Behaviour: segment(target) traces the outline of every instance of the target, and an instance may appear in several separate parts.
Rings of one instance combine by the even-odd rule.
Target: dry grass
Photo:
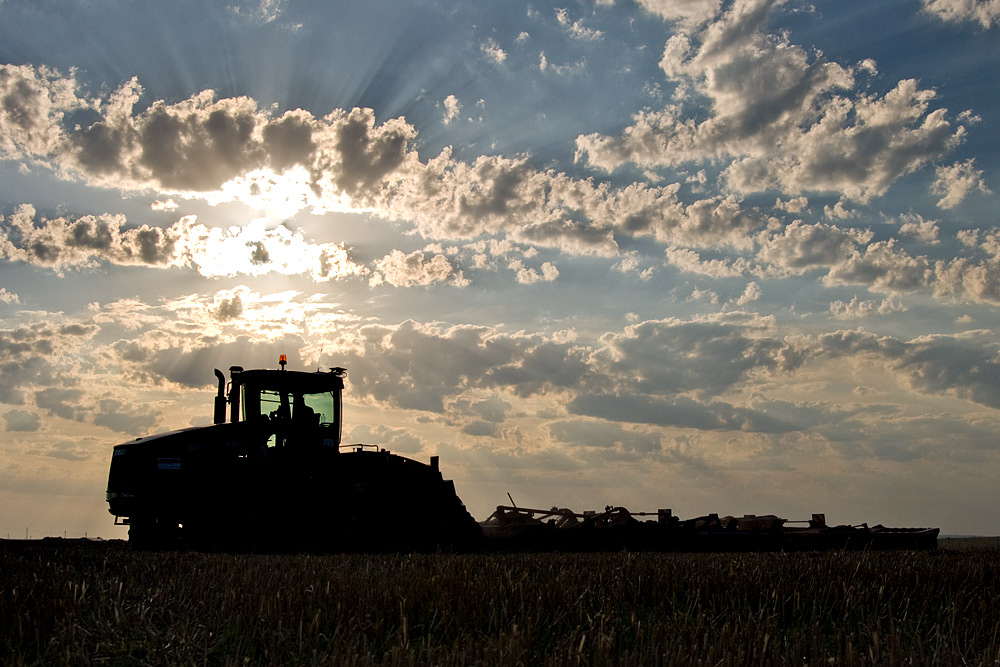
[[[8,542],[0,544],[0,661],[10,665],[108,664],[113,665],[274,665],[278,664],[387,665],[557,664],[620,665],[831,665],[1000,665],[1000,602],[995,591],[1000,562],[995,553],[981,550],[895,553],[382,555],[241,555],[189,553],[135,553],[123,544]]]

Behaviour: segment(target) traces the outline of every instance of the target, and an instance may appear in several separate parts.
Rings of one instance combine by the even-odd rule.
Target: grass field
[[[996,594],[1000,560],[996,542],[943,541],[936,552],[887,552],[719,554],[299,555],[251,555],[134,552],[121,542],[95,543],[56,540],[0,542],[0,660],[7,665],[230,665],[324,664],[343,665],[541,665],[545,664],[624,665],[1000,665],[1000,600]]]

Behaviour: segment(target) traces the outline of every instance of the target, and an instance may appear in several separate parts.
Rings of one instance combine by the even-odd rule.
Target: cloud
[[[360,425],[353,428],[345,440],[354,443],[375,444],[390,451],[414,454],[421,452],[424,447],[423,441],[409,430],[389,427],[381,424],[377,425]]]
[[[151,204],[151,210],[156,211],[172,211],[178,209],[178,204],[172,199],[168,199],[164,201],[156,201]]]
[[[64,386],[74,383],[70,376],[72,368],[61,360],[64,356],[71,357],[80,346],[88,342],[97,331],[97,327],[91,324],[73,323],[62,325],[57,324],[63,319],[61,313],[50,314],[42,320],[11,329],[0,330],[0,374],[4,378],[0,385],[0,403],[12,405],[23,405],[30,394],[39,387],[57,387]]]
[[[939,242],[939,229],[936,222],[931,220],[926,220],[921,216],[914,213],[901,216],[903,223],[900,228],[901,235],[912,237],[926,243],[935,244]]]
[[[990,28],[1000,20],[1000,0],[921,0],[923,9],[927,12],[938,17],[943,20],[956,22],[967,21],[977,22],[984,28]]]
[[[849,303],[841,300],[837,300],[830,303],[829,312],[836,319],[841,320],[866,318],[874,314],[884,315],[896,312],[904,312],[908,309],[896,298],[890,297],[879,302],[867,300],[861,300],[855,295]]]
[[[20,298],[17,293],[10,292],[5,288],[0,287],[0,303],[4,303],[9,305],[13,305],[20,304]]]
[[[667,248],[665,252],[666,260],[672,265],[682,271],[715,278],[741,276],[746,274],[751,268],[747,261],[742,258],[738,258],[734,260],[727,258],[718,258],[707,260],[703,260],[700,254],[689,249]]]
[[[494,39],[490,38],[480,45],[481,52],[492,62],[499,65],[505,62],[507,58],[507,54],[497,43]],[[526,39],[526,33],[521,33]],[[519,37],[518,41],[525,41]]]
[[[501,424],[506,420],[512,404],[496,395],[481,399],[458,399],[451,403],[450,408],[453,412],[463,415],[471,415],[482,421],[494,424]]]
[[[228,10],[239,16],[245,16],[252,21],[256,23],[263,24],[271,23],[279,18],[284,10],[287,0],[258,0],[257,4],[245,10],[242,5],[233,5],[228,7]]]
[[[455,268],[446,256],[440,253],[432,254],[417,250],[408,254],[394,249],[390,254],[375,262],[370,282],[372,286],[387,284],[398,287],[423,286],[449,281],[456,286],[467,286],[470,282],[464,278],[462,271]]]
[[[40,447],[31,453],[63,460],[76,462],[89,460],[93,455],[93,450],[83,446],[79,442],[60,440],[49,445]]]
[[[65,139],[62,125],[67,113],[91,107],[92,103],[76,96],[77,84],[74,71],[68,77],[44,66],[16,65],[0,65],[0,129],[0,157],[7,159],[42,159],[58,150]]]
[[[704,431],[740,431],[762,433],[785,433],[799,430],[798,426],[783,422],[751,409],[743,408],[719,401],[704,403],[688,397],[676,397],[666,398],[638,395],[612,395],[596,393],[579,395],[567,406],[570,412],[609,420]]]
[[[50,416],[56,416],[68,420],[83,421],[86,413],[84,408],[79,405],[79,401],[84,397],[84,393],[81,389],[71,388],[50,387],[39,391],[35,393],[35,402],[38,407],[47,411]]]
[[[639,4],[646,10],[669,20],[678,21],[683,28],[692,29],[714,17],[722,4],[722,0],[639,0]]]
[[[661,453],[663,446],[661,433],[652,433],[626,428],[617,423],[595,420],[565,420],[551,422],[547,428],[554,440],[573,448],[587,448],[597,450],[606,455],[614,454],[616,458],[641,458],[649,454]]]
[[[14,409],[6,412],[3,416],[7,423],[6,430],[9,432],[32,432],[40,430],[40,419],[37,413],[29,411]]]
[[[762,240],[759,256],[761,260],[771,265],[773,272],[784,275],[805,273],[814,269],[831,267],[844,261],[854,253],[858,244],[866,242],[872,237],[870,232],[851,229],[845,229],[820,223],[809,225],[797,220],[778,232]]]
[[[273,367],[278,350],[289,354],[291,365],[344,365],[350,370],[352,398],[360,404],[437,414],[442,424],[478,438],[528,438],[499,425],[527,419],[561,443],[575,437],[578,446],[600,460],[635,459],[647,456],[704,465],[661,440],[666,434],[630,424],[715,433],[756,434],[769,439],[800,432],[850,448],[899,407],[844,406],[831,403],[785,402],[751,393],[764,386],[802,387],[808,395],[809,366],[831,359],[884,368],[904,386],[923,395],[945,394],[991,407],[1000,407],[996,363],[1000,350],[986,331],[905,340],[858,331],[786,338],[778,336],[775,319],[737,311],[690,319],[646,320],[585,340],[568,334],[505,332],[499,327],[449,326],[411,322],[388,326],[345,316],[336,320],[315,295],[281,294],[262,295],[242,287],[143,308],[140,304],[108,304],[93,319],[100,327],[114,327],[124,312],[145,314],[141,331],[96,350],[109,368],[147,387],[212,387],[211,369],[238,363],[248,366]],[[34,394],[36,405],[51,415],[87,422],[129,434],[147,432],[162,421],[160,412],[90,385],[68,386],[53,379],[46,385],[32,379],[19,387]],[[68,321],[42,333],[26,330],[1,337],[13,355],[40,345],[51,355],[95,334],[95,324]],[[424,444],[414,432],[369,430],[351,437],[392,443],[394,450],[423,451]],[[923,446],[894,450],[887,445],[876,454],[883,457],[926,456]],[[877,305],[856,299],[842,308],[860,317],[875,311]],[[559,410],[526,418],[525,406],[560,405]],[[240,317],[220,318],[223,309],[238,310],[242,306]],[[743,296],[756,297],[756,283],[748,284]],[[894,310],[899,302],[884,300],[880,308]]]
[[[541,72],[551,72],[559,76],[567,76],[579,74],[585,71],[586,67],[586,61],[582,60],[575,63],[561,65],[550,63],[543,50],[539,55],[539,63],[538,67]]]
[[[243,306],[240,294],[236,293],[230,298],[221,298],[218,308],[214,312],[217,319],[222,322],[239,318],[243,312]]]
[[[749,282],[740,297],[736,298],[736,305],[742,306],[757,301],[761,296],[761,290],[758,283],[754,282]]]
[[[568,10],[564,8],[556,8],[556,15],[557,21],[561,27],[563,27],[570,36],[575,39],[589,41],[595,41],[603,38],[603,34],[601,31],[588,28],[585,27],[581,19],[574,21],[570,19]]]
[[[738,390],[753,379],[790,373],[803,364],[805,348],[770,337],[773,321],[741,313],[686,322],[674,320],[640,322],[586,345],[566,336],[501,332],[497,328],[465,326],[441,327],[409,321],[397,326],[371,325],[341,327],[331,340],[340,350],[318,359],[319,364],[342,365],[349,369],[354,397],[402,409],[447,414],[479,435],[496,435],[489,425],[505,419],[513,404],[495,391],[524,399],[555,393],[577,414],[633,423],[667,423],[686,428],[753,430],[775,432],[790,428],[752,410],[713,399],[713,395]],[[206,369],[253,357],[255,349],[299,349],[303,342],[255,343],[245,336],[224,344],[215,339],[210,348],[183,350],[161,334],[147,343],[159,346],[137,355],[132,342],[121,341],[117,348],[122,359],[132,358],[151,374],[200,387],[212,382]],[[654,410],[667,416],[652,418]]]
[[[540,271],[533,268],[526,267],[522,260],[512,260],[508,267],[516,273],[516,279],[518,283],[528,285],[543,281],[548,282],[554,281],[558,278],[559,274],[557,267],[550,262],[545,262],[540,266]]]
[[[668,40],[660,66],[669,79],[705,98],[710,105],[710,117],[700,122],[687,115],[680,104],[640,112],[620,136],[582,135],[577,138],[577,153],[592,166],[610,171],[629,162],[644,168],[723,159],[730,161],[719,177],[731,191],[746,193],[775,190],[792,196],[810,192],[837,192],[861,202],[883,194],[897,179],[946,154],[965,138],[965,128],[951,125],[944,109],[930,109],[935,92],[919,88],[915,80],[903,80],[883,96],[854,92],[858,72],[807,52],[784,37],[761,31],[772,8],[783,3],[772,0],[750,0],[733,4],[717,19],[700,28],[676,34]],[[693,15],[706,16],[711,9],[699,4]],[[861,63],[860,72],[871,72],[869,63]]]
[[[175,236],[158,228],[144,226],[124,231],[125,217],[120,215],[87,215],[73,220],[66,218],[36,219],[36,211],[31,205],[21,205],[12,215],[0,219],[0,256],[10,261],[21,261],[51,268],[59,272],[69,268],[87,268],[96,266],[100,261],[123,265],[176,266],[180,261],[175,252]]]
[[[461,105],[454,95],[448,95],[442,103],[445,109],[445,113],[443,123],[447,125],[456,118],[457,118],[461,110]]]
[[[377,124],[371,109],[336,110],[321,119],[299,109],[274,117],[247,98],[216,99],[210,90],[171,105],[161,101],[138,113],[132,111],[142,87],[133,80],[99,103],[100,120],[62,137],[55,149],[33,156],[68,178],[71,173],[93,184],[127,190],[156,190],[163,197],[201,198],[213,204],[237,200],[267,213],[267,228],[307,207],[315,213],[338,211],[371,212],[389,220],[401,221],[425,238],[453,240],[493,235],[536,246],[553,247],[570,254],[618,255],[618,237],[651,236],[662,242],[691,247],[748,246],[749,235],[770,223],[758,209],[744,208],[738,196],[715,196],[682,204],[677,195],[680,183],[657,187],[635,183],[622,188],[532,167],[530,156],[481,156],[470,163],[454,160],[450,148],[423,162],[415,151],[416,129],[400,117]],[[206,228],[187,216],[167,230],[145,226],[127,230],[121,217],[99,216],[92,219],[93,241],[68,253],[64,230],[20,230],[35,242],[36,253],[8,231],[7,256],[55,266],[90,266],[97,262],[193,265],[205,276],[279,272],[287,274],[311,273],[316,279],[362,273],[347,258],[343,246],[303,246],[300,238],[279,226],[270,230],[255,222],[243,231]],[[306,256],[305,266],[291,255]]]
[[[0,256],[10,261],[20,261],[50,268],[61,274],[66,270],[92,268],[104,263],[122,266],[143,266],[161,268],[193,267],[203,276],[264,275],[273,272],[289,275],[306,275],[317,281],[331,280],[365,273],[364,268],[351,261],[343,244],[311,244],[300,233],[281,226],[268,230],[265,220],[255,220],[245,227],[213,228],[197,223],[196,216],[186,216],[167,228],[143,226],[127,229],[125,216],[107,214],[82,216],[77,219],[36,217],[35,209],[29,205],[23,205],[7,218],[0,217]]]
[[[733,314],[689,321],[673,320],[651,320],[627,326],[621,333],[608,333],[601,338],[602,348],[594,353],[595,371],[607,376],[609,382],[622,390],[665,396],[689,393],[703,398],[721,394],[752,376],[791,371],[802,363],[799,350],[795,346],[767,335],[774,326],[774,320],[741,314]]]
[[[935,180],[932,184],[931,191],[942,198],[937,203],[941,209],[952,209],[959,205],[967,195],[974,191],[989,195],[991,192],[982,179],[982,171],[975,168],[973,158],[962,162],[957,162],[950,166],[940,166],[935,169]],[[996,4],[1000,9],[1000,0]]]
[[[983,303],[1000,304],[1000,262],[995,257],[982,263],[968,259],[959,257],[948,260],[935,261],[933,290],[935,297]]]
[[[359,208],[409,156],[407,148],[416,131],[401,119],[390,120],[376,127],[371,109],[336,110],[320,120],[299,109],[274,118],[248,97],[217,99],[211,89],[172,104],[159,100],[137,114],[133,111],[143,90],[135,77],[108,96],[107,101],[78,98],[76,80],[44,68],[0,66],[0,94],[8,101],[0,144],[0,154],[9,159],[25,158],[48,164],[65,175],[78,174],[94,185],[130,190],[156,189],[162,193],[187,195],[219,191],[227,182],[263,168],[279,175],[291,167],[302,166],[314,175],[313,187],[335,200],[341,195],[353,198]],[[94,108],[100,115],[96,122],[66,134],[60,124],[65,113],[80,107]]]
[[[463,325],[445,328],[408,321],[397,326],[371,325],[361,327],[343,352],[331,357],[329,363],[349,367],[354,390],[375,400],[399,407],[440,413],[445,410],[445,400],[473,389],[491,390],[502,389],[520,396],[526,396],[553,389],[575,386],[588,371],[584,350],[571,342],[553,339],[541,334],[510,334],[492,328]]]
[[[855,250],[832,267],[823,280],[827,285],[863,284],[876,291],[886,292],[909,291],[918,290],[931,284],[934,274],[933,266],[927,258],[910,256],[900,249],[894,239],[869,244],[863,250]]]
[[[469,164],[452,159],[450,149],[422,163],[414,147],[416,129],[400,117],[376,124],[372,109],[335,110],[321,119],[299,109],[275,117],[248,98],[217,99],[211,90],[171,104],[159,100],[138,114],[132,111],[143,89],[134,79],[104,99],[85,102],[100,110],[99,120],[66,134],[61,130],[43,146],[12,126],[1,131],[8,158],[26,157],[48,165],[64,178],[79,177],[94,185],[129,191],[156,190],[161,197],[203,198],[213,204],[239,200],[256,209],[273,211],[281,220],[306,207],[317,213],[336,211],[372,212],[391,220],[402,220],[429,238],[471,238],[485,234],[505,234],[516,240],[559,247],[570,253],[616,253],[611,223],[618,219],[637,220],[626,208],[646,199],[646,206],[655,207],[654,199],[670,199],[677,188],[631,188],[621,192],[555,172],[534,170],[527,155],[510,158],[483,156]],[[48,97],[56,97],[60,89],[75,90],[75,81],[28,67],[25,71]],[[650,208],[637,214],[662,218]]]
[[[1000,408],[1000,347],[990,331],[971,331],[955,335],[939,335],[923,336],[907,341],[887,336],[878,336],[860,329],[853,331],[842,331],[821,335],[818,339],[819,349],[825,354],[837,357],[848,357],[879,362],[896,374],[915,391],[928,394],[946,394],[993,408]]]
[[[100,400],[94,418],[94,423],[99,426],[103,426],[117,432],[131,435],[148,434],[154,425],[158,423],[163,415],[157,410],[152,410],[146,405],[134,405],[128,406],[118,399],[106,398]]]

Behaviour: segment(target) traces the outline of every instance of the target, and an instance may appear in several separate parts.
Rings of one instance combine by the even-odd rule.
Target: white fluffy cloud
[[[648,11],[669,20],[677,21],[684,27],[694,27],[707,21],[716,15],[722,3],[722,0],[639,0],[639,4]]]
[[[957,22],[966,21],[978,22],[983,28],[989,28],[1000,21],[1000,0],[921,0],[924,10],[944,20]]]
[[[660,64],[666,76],[686,90],[695,91],[710,102],[711,112],[706,120],[694,121],[681,104],[639,113],[620,136],[583,135],[577,138],[578,153],[594,166],[610,171],[629,162],[646,168],[723,159],[730,162],[719,177],[730,190],[747,193],[774,189],[791,196],[813,191],[838,192],[851,199],[865,201],[885,193],[898,178],[946,154],[965,137],[965,128],[953,125],[944,109],[931,109],[935,91],[920,88],[915,80],[900,81],[892,91],[880,96],[856,91],[856,77],[873,69],[867,60],[853,69],[829,61],[762,29],[770,9],[783,3],[772,0],[745,0],[734,3],[716,21],[669,38]]]
[[[950,166],[940,166],[936,168],[935,179],[931,189],[934,194],[941,195],[938,206],[944,209],[950,209],[955,207],[964,200],[967,195],[974,191],[986,194],[991,192],[983,180],[982,171],[975,168],[973,158],[962,162],[957,162]]]
[[[15,293],[9,291],[5,288],[0,288],[0,303],[11,304],[20,304],[20,297]]]
[[[516,273],[517,282],[521,284],[532,284],[543,281],[548,282],[556,280],[559,276],[559,272],[556,266],[550,262],[544,262],[539,269],[527,267],[522,260],[513,260],[508,267]]]
[[[570,18],[568,9],[564,8],[557,8],[556,13],[557,21],[572,38],[591,41],[595,40],[599,40],[604,36],[601,31],[585,27],[581,19],[573,20]]]
[[[896,298],[890,297],[879,302],[868,300],[862,300],[855,296],[848,302],[838,300],[831,302],[829,310],[832,316],[839,320],[857,319],[866,318],[874,314],[884,315],[895,312],[901,312],[908,309]]]
[[[461,110],[461,105],[455,95],[448,95],[442,103],[445,111],[443,121],[443,123],[447,125],[457,118]]]
[[[461,270],[456,269],[446,255],[439,253],[431,253],[418,250],[407,254],[395,249],[392,253],[375,262],[375,266],[370,282],[374,286],[385,283],[398,287],[425,286],[448,281],[457,286],[467,286],[468,282],[464,277]]]
[[[35,68],[29,65],[5,65],[0,68],[0,129],[0,157],[7,159],[41,159],[60,149],[65,139],[62,123],[67,113],[92,106],[91,102],[76,95],[77,83],[72,72],[68,77],[44,66]]]

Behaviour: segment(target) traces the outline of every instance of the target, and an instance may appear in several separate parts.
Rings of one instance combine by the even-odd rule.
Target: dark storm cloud
[[[821,336],[818,341],[822,353],[832,356],[868,358],[880,362],[896,373],[916,391],[927,394],[945,393],[989,407],[1000,409],[1000,347],[990,332],[981,331],[951,336],[941,335],[927,336],[907,341],[858,330],[837,332]]]
[[[512,404],[498,397],[492,397],[487,399],[476,400],[458,399],[450,405],[451,411],[465,415],[473,415],[484,421],[497,424],[505,421]]]
[[[14,409],[6,412],[3,416],[7,423],[6,430],[10,432],[32,432],[40,430],[40,418],[37,413],[29,411]]]
[[[544,337],[503,333],[484,327],[463,326],[440,330],[409,321],[395,328],[376,326],[362,328],[363,350],[340,357],[349,369],[353,386],[377,399],[406,408],[443,412],[445,397],[457,395],[471,388],[505,388],[525,397],[555,387],[568,387],[579,382],[588,367],[581,361],[583,352],[573,345],[548,341]]]
[[[391,121],[376,129],[374,114],[370,109],[354,109],[349,113],[340,117],[334,131],[335,136],[334,145],[340,164],[329,164],[332,179],[340,191],[346,192],[362,199],[374,194],[387,176],[402,165],[408,154],[409,144],[416,135],[414,128],[401,121]]]
[[[693,392],[702,397],[717,395],[745,380],[753,372],[789,372],[802,363],[801,349],[783,341],[760,335],[756,330],[767,323],[754,321],[732,322],[662,320],[645,322],[627,327],[621,334],[607,334],[603,339],[604,347],[598,354],[600,367],[608,369],[610,377],[639,392],[657,395]]]
[[[480,385],[482,379],[491,369],[508,364],[529,344],[526,340],[495,333],[484,327],[463,326],[443,331],[427,329],[414,322],[406,322],[396,328],[376,326],[361,329],[363,350],[342,356],[343,364],[349,368],[352,387],[379,400],[405,408],[440,412],[444,411],[444,397],[458,394],[468,388]],[[340,357],[332,363],[341,364]]]
[[[95,412],[94,423],[99,426],[103,426],[117,432],[137,436],[149,433],[150,429],[156,424],[161,413],[156,410],[151,410],[146,406],[126,406],[122,401],[115,399],[101,399]]]
[[[199,191],[215,189],[230,179],[264,164],[264,155],[259,142],[254,135],[258,121],[254,108],[236,101],[231,104],[194,109],[186,114],[159,104],[146,112],[138,134],[138,142],[141,152],[138,162],[149,169],[152,178],[168,189]]]
[[[243,305],[241,299],[237,293],[230,299],[223,299],[214,313],[215,317],[220,321],[226,321],[239,318],[243,312]]]
[[[269,156],[271,167],[280,172],[291,166],[311,164],[317,145],[313,138],[316,125],[315,119],[309,114],[301,111],[287,112],[280,120],[268,124],[262,129],[263,147]]]
[[[664,398],[641,395],[580,394],[566,406],[571,413],[604,419],[615,422],[626,422],[709,431],[738,431],[779,434],[798,430],[795,426],[753,410],[739,407],[717,401],[704,403],[685,397]]]
[[[472,436],[494,438],[499,437],[502,431],[499,425],[495,423],[478,420],[469,423],[462,427],[462,433]]]
[[[556,440],[572,446],[606,450],[619,449],[622,455],[630,454],[637,458],[662,451],[662,435],[658,433],[648,433],[630,430],[612,421],[578,420],[554,421],[549,426],[549,431]]]
[[[81,446],[78,442],[66,441],[64,440],[55,442],[47,446],[43,446],[33,453],[53,458],[69,461],[84,461],[90,459],[93,455],[93,451]]]
[[[121,174],[126,166],[124,159],[130,150],[135,140],[131,133],[112,127],[105,123],[97,122],[74,136],[72,142],[76,150],[76,159],[80,167],[86,172],[102,176]]]
[[[19,405],[25,403],[25,393],[35,386],[48,386],[58,382],[56,368],[53,363],[59,339],[59,334],[46,327],[21,327],[16,329],[0,331],[0,403]],[[70,328],[69,335],[78,334]],[[81,325],[82,329],[89,329],[89,327]]]
[[[35,393],[35,402],[38,407],[48,411],[49,416],[57,416],[67,420],[83,421],[86,413],[85,409],[78,402],[84,397],[84,393],[81,389],[69,388],[51,387]]]

